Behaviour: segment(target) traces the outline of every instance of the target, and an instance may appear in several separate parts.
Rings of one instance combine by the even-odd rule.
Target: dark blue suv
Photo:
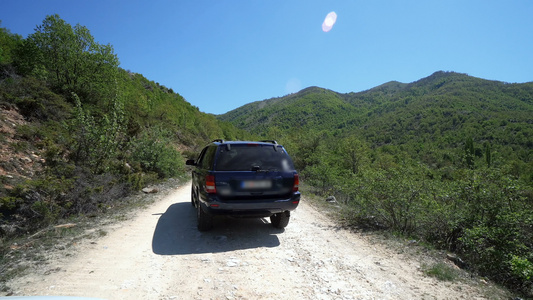
[[[275,141],[259,141],[261,142],[215,140],[204,148],[196,160],[187,160],[186,165],[196,166],[192,173],[191,203],[197,209],[198,229],[203,232],[212,228],[214,215],[226,215],[236,217],[269,217],[273,226],[277,228],[283,228],[288,225],[291,211],[297,208],[300,200],[299,183],[299,177],[291,159],[283,147]]]

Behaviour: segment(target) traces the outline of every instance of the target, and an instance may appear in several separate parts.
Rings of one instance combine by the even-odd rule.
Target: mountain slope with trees
[[[251,103],[217,117],[252,133],[287,141],[289,144],[308,139],[315,135],[324,135],[335,137],[338,141],[351,137],[356,137],[367,144],[371,149],[399,148],[406,154],[429,165],[452,163],[461,163],[464,144],[471,138],[475,145],[474,154],[479,158],[490,147],[492,161],[499,166],[512,162],[519,167],[514,176],[533,177],[531,158],[533,143],[533,83],[513,84],[485,80],[454,72],[437,72],[428,77],[409,84],[390,82],[364,92],[343,94],[316,87],[309,88],[288,96]],[[434,148],[440,155],[432,155]]]
[[[2,144],[0,148],[0,234],[2,240],[22,234],[27,234],[73,216],[95,214],[117,206],[125,195],[165,178],[182,176],[186,174],[184,159],[197,153],[197,149],[213,138],[237,139],[249,137],[248,133],[199,110],[171,89],[149,80],[143,76],[120,68],[118,58],[111,45],[98,44],[87,28],[79,24],[72,26],[56,15],[50,15],[26,38],[13,34],[7,28],[0,28],[0,106],[2,114],[0,137]],[[3,243],[1,251],[9,251]]]
[[[533,83],[513,84],[486,80],[451,72],[436,72],[430,76],[409,84],[390,82],[364,92],[343,94],[315,87],[290,95],[249,104],[218,117],[252,133],[275,139],[284,144],[293,157],[304,181],[313,187],[314,193],[324,196],[334,196],[343,206],[343,215],[347,224],[360,227],[385,229],[430,243],[437,247],[458,253],[469,265],[471,269],[530,295],[533,289]]]
[[[291,130],[295,128],[329,129],[337,127],[339,120],[349,118],[357,113],[357,109],[352,105],[344,100],[339,93],[316,87],[309,87],[295,94],[280,98],[275,98],[263,101],[254,102],[222,115],[218,116],[219,119],[232,122],[236,126],[254,133],[260,134],[277,126],[281,130]]]
[[[56,222],[80,215],[92,215],[118,206],[123,196],[161,179],[185,175],[184,158],[190,158],[208,141],[215,138],[234,139],[275,138],[289,150],[305,183],[319,196],[335,196],[341,207],[346,225],[392,231],[459,254],[471,269],[533,297],[533,83],[511,84],[486,80],[451,72],[438,72],[413,83],[390,82],[364,92],[343,94],[314,86],[288,96],[251,103],[220,116],[204,114],[172,90],[131,71],[121,69],[112,45],[100,45],[84,26],[68,24],[57,15],[51,15],[26,38],[0,27],[0,142],[0,230],[2,255],[10,249],[3,242],[14,236],[31,233]]]

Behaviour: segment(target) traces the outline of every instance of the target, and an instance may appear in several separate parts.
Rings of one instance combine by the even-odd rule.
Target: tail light
[[[299,189],[299,176],[298,174],[294,174],[294,179],[293,192],[297,192]]]
[[[215,178],[215,176],[213,175],[207,175],[205,179],[206,179],[205,186],[205,191],[210,194],[212,194],[216,193]]]

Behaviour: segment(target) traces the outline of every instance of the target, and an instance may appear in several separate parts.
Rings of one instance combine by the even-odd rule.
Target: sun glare
[[[335,23],[337,18],[337,14],[335,12],[331,12],[329,13],[328,13],[322,25],[322,30],[325,32],[329,32],[333,27]]]

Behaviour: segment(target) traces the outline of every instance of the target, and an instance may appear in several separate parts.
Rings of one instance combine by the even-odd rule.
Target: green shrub
[[[171,145],[170,140],[166,137],[167,133],[165,131],[155,130],[151,132],[143,134],[139,137],[131,141],[129,147],[131,154],[131,159],[134,163],[138,163],[144,172],[156,172],[160,178],[166,178],[176,176],[184,172],[184,160],[180,153]]]
[[[533,263],[527,258],[520,257],[516,255],[512,255],[512,256],[509,262],[510,264],[510,268],[513,275],[519,278],[524,281],[529,281],[529,282],[533,281]]]
[[[127,182],[128,182],[133,190],[140,190],[150,184],[158,181],[159,177],[157,173],[148,173],[139,172],[135,173],[129,174],[126,177]]]
[[[438,176],[438,172],[434,172],[425,166],[402,163],[397,165],[387,164],[360,171],[358,175],[352,176],[341,186],[335,183],[343,193],[349,195],[348,208],[343,210],[343,217],[350,224],[379,229],[386,229],[429,242],[438,247],[457,252],[472,270],[506,285],[527,292],[532,286],[533,262],[533,203],[531,199],[531,188],[522,181],[504,174],[499,170],[490,168],[454,170],[453,177],[458,179],[452,181]],[[440,267],[429,272],[441,273]],[[325,177],[332,174],[323,173]]]
[[[427,226],[433,223],[434,219],[432,212],[436,209],[436,204],[431,194],[431,186],[429,181],[425,178],[424,169],[416,169],[406,165],[399,167],[393,167],[386,170],[380,169],[363,171],[362,176],[355,178],[358,182],[350,188],[353,199],[350,203],[358,212],[358,219],[366,219],[371,217],[375,223],[382,227],[406,234],[419,234],[424,231]]]
[[[70,125],[73,139],[69,144],[71,151],[70,157],[78,164],[87,166],[95,173],[100,173],[107,172],[113,160],[118,157],[124,136],[124,129],[122,124],[124,119],[122,104],[116,98],[113,102],[113,109],[108,115],[104,115],[98,120],[87,110],[83,108],[80,100],[77,95],[72,93],[76,106],[76,116]]]
[[[474,268],[489,277],[497,280],[514,284],[518,282],[531,285],[533,282],[533,265],[531,261],[533,257],[532,253],[533,223],[529,215],[531,210],[517,212],[510,212],[504,211],[491,220],[474,226],[470,228],[465,228],[463,235],[459,240],[460,244],[460,250],[464,257]]]
[[[0,101],[4,101],[15,104],[19,109],[20,113],[28,120],[33,121],[64,120],[72,113],[72,106],[61,96],[50,91],[44,82],[33,77],[23,77],[2,82],[1,88],[6,91],[0,94]]]
[[[434,277],[442,281],[455,281],[459,275],[457,270],[450,266],[444,263],[437,263],[430,266],[426,265],[423,265],[422,268],[424,273],[429,276]]]
[[[0,197],[0,212],[5,211],[13,210],[17,206],[17,202],[18,198],[9,196],[5,196],[7,197]]]
[[[52,201],[44,201],[38,200],[31,205],[31,209],[34,213],[34,217],[32,219],[46,226],[46,225],[51,224],[57,221],[58,219],[60,207],[59,207]]]

